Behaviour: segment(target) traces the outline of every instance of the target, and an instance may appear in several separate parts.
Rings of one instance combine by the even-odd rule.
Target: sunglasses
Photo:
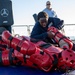
[[[46,5],[50,5],[52,4],[48,4]]]

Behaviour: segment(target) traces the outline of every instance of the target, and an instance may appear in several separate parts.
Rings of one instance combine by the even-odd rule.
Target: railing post
[[[30,35],[30,26],[28,25],[27,27],[28,35]]]

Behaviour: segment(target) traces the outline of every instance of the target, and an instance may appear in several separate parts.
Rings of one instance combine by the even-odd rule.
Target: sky
[[[35,14],[37,14],[41,11],[46,8],[46,2],[49,0],[11,0],[12,2],[13,15],[14,21],[13,27],[12,30],[13,32],[11,33],[16,34],[28,36],[30,35],[28,31],[27,32],[27,28],[26,26],[22,27],[24,26],[20,27],[14,27],[14,26],[19,25],[33,25],[34,26],[35,25],[35,21],[33,17],[33,14],[37,13]],[[50,0],[51,4],[51,8],[55,11],[58,17],[59,18],[63,20],[64,20],[64,24],[75,24],[75,0]],[[65,35],[68,36],[75,36],[75,25],[73,26],[72,26],[67,27],[69,26],[65,27],[67,26],[64,27],[65,31]],[[31,32],[33,27],[30,27],[30,32]]]
[[[46,1],[48,0],[11,0],[12,2],[13,15],[14,21],[14,25],[34,25],[35,23],[33,16],[34,13],[38,14],[39,12],[43,10],[46,6]],[[60,19],[63,19],[65,24],[75,24],[75,0],[50,0],[52,5],[51,6],[52,8],[57,14]]]

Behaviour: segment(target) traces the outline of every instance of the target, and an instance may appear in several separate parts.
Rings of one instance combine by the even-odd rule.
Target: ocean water
[[[30,25],[26,26],[28,25],[24,25],[20,26],[22,25],[16,25],[18,26],[14,26],[13,25],[12,30],[13,35],[17,34],[26,36],[30,36],[31,30],[32,32],[33,25]],[[64,26],[65,34],[66,36],[72,38],[70,39],[75,40],[75,25],[71,24],[73,25],[69,24],[71,25],[66,25]]]
[[[69,25],[68,27],[68,25],[64,27],[65,33],[65,35],[70,37],[71,39],[75,40],[75,25]]]

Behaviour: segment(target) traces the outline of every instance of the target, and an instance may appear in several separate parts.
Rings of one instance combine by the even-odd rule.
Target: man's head
[[[40,24],[42,27],[46,27],[46,26],[48,22],[48,14],[44,12],[39,12],[38,15],[38,20]]]
[[[52,2],[48,1],[46,3],[46,8],[50,9],[51,3]]]

